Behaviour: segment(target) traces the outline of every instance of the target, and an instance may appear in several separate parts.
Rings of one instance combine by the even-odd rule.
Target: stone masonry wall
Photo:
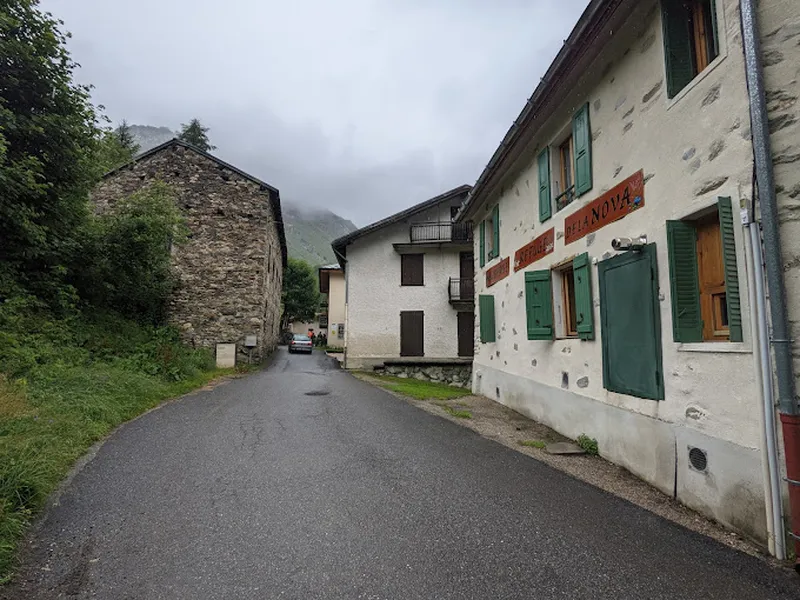
[[[800,376],[800,110],[797,105],[800,94],[800,11],[797,0],[762,0],[759,4],[759,21],[762,45],[762,55],[774,167],[787,298],[796,376]]]
[[[387,365],[384,370],[386,374],[402,378],[414,378],[420,380],[431,381],[460,387],[469,388],[471,384],[471,379],[472,369],[471,365]]]
[[[270,200],[271,191],[188,148],[175,144],[113,174],[100,183],[92,195],[100,211],[105,210],[117,200],[126,197],[160,179],[174,189],[178,206],[184,215],[190,232],[188,242],[173,248],[173,264],[179,283],[169,304],[169,321],[180,328],[185,342],[214,349],[216,343],[236,343],[242,352],[246,335],[258,335],[258,346],[253,353],[256,360],[273,350],[278,341],[283,268],[279,236]]]

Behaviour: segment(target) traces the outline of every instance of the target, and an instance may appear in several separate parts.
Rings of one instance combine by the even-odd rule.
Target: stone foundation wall
[[[469,388],[471,384],[471,379],[472,369],[471,365],[387,365],[384,370],[386,374],[402,378],[412,378],[420,380],[431,381],[460,387]]]
[[[214,348],[217,343],[235,343],[243,352],[246,335],[258,335],[258,344],[253,353],[253,359],[260,359],[277,345],[280,327],[283,266],[280,238],[269,189],[217,163],[209,157],[175,143],[106,177],[92,193],[99,210],[107,210],[116,201],[161,180],[173,188],[178,206],[185,217],[190,233],[187,243],[173,247],[173,267],[179,283],[170,301],[169,321],[180,328],[185,342],[198,346]]]

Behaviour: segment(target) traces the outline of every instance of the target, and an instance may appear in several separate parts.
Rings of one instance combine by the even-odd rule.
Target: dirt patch
[[[626,470],[597,456],[581,455],[550,455],[534,441],[547,443],[564,441],[568,439],[551,429],[483,396],[470,395],[450,400],[427,401],[414,399],[386,389],[390,393],[420,408],[469,428],[483,436],[544,463],[693,531],[710,537],[732,548],[763,559],[776,567],[785,567],[783,563],[765,555],[764,551],[755,544],[709,519],[695,512],[636,477]],[[447,408],[469,411],[472,415],[471,419],[457,418],[448,413]],[[354,375],[364,381],[377,385],[381,383],[378,379],[360,373]]]

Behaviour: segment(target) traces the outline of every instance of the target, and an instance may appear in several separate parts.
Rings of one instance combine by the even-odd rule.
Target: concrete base
[[[761,474],[760,451],[715,438],[680,424],[669,423],[600,402],[564,389],[547,386],[530,379],[513,375],[481,365],[475,365],[473,376],[473,391],[495,400],[573,439],[584,433],[597,440],[601,456],[623,467],[668,495],[672,496],[693,509],[765,545],[767,537],[763,485]],[[689,464],[689,448],[697,448],[705,452],[708,467],[701,472]]]

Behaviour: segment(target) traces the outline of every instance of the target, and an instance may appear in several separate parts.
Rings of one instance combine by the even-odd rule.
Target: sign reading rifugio
[[[566,244],[570,244],[603,227],[624,217],[629,213],[644,207],[644,172],[641,170],[636,173],[581,209],[566,218],[564,236]]]
[[[508,256],[499,263],[486,271],[486,287],[490,287],[492,286],[509,275],[510,271],[510,258]]]
[[[545,232],[531,242],[516,251],[514,259],[514,271],[516,272],[539,260],[554,251],[555,233],[554,227]]]

